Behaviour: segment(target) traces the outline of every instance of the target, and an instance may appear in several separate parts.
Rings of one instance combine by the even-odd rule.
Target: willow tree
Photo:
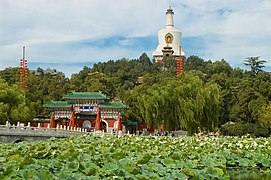
[[[140,113],[149,127],[152,123],[157,129],[162,123],[166,129],[170,131],[178,129],[179,125],[180,125],[191,134],[195,133],[200,129],[211,131],[217,127],[219,98],[219,89],[217,84],[204,84],[201,79],[194,75],[188,73],[184,73],[179,78],[181,79],[171,78],[166,84],[157,84],[150,86],[146,92],[138,94],[137,98],[136,105],[140,111]]]

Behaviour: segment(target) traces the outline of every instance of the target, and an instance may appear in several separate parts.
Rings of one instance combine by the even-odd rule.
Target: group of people
[[[157,134],[155,135],[160,136],[168,136],[168,132],[167,131],[163,131],[157,130]]]

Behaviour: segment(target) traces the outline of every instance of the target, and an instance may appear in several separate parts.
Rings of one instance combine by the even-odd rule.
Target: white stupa
[[[164,55],[171,55],[175,57],[176,59],[186,55],[185,54],[181,45],[181,35],[182,35],[181,31],[175,28],[174,29],[174,24],[173,17],[174,13],[171,7],[172,6],[169,6],[166,13],[167,18],[166,19],[166,27],[158,32],[158,45],[156,49],[153,53],[153,56],[156,62],[162,61]]]

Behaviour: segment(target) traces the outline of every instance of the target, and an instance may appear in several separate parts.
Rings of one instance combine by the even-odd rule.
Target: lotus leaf
[[[217,139],[206,137],[201,138],[195,137],[176,137],[130,136],[124,136],[117,138],[114,136],[102,136],[97,135],[93,136],[72,137],[68,139],[51,139],[47,141],[27,142],[23,142],[16,144],[6,144],[0,143],[0,179],[25,179],[29,178],[36,179],[117,179],[228,179],[231,177],[237,178],[258,177],[263,177],[268,179],[271,171],[271,138],[225,137]],[[242,175],[242,172],[249,172],[252,167],[253,171],[249,176]],[[235,174],[240,172],[240,176]],[[237,169],[236,172],[231,169]]]

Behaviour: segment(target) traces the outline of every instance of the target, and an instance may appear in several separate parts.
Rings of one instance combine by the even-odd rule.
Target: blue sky
[[[145,51],[150,58],[157,45],[157,34],[159,30],[165,27],[166,18],[165,13],[168,5],[172,5],[175,14],[174,18],[175,28],[182,30],[182,44],[187,56],[196,55],[206,60],[219,60],[224,59],[229,62],[232,66],[244,68],[242,64],[245,58],[251,56],[260,56],[261,60],[266,60],[266,70],[271,71],[271,17],[271,0],[265,0],[242,0],[229,0],[225,1],[213,0],[128,0],[52,0],[0,0],[0,69],[18,66],[22,53],[22,46],[26,46],[26,55],[31,69],[41,68],[53,68],[63,72],[69,77],[72,73],[77,73],[85,66],[91,66],[96,62],[120,59],[124,57],[130,59],[138,58]]]

